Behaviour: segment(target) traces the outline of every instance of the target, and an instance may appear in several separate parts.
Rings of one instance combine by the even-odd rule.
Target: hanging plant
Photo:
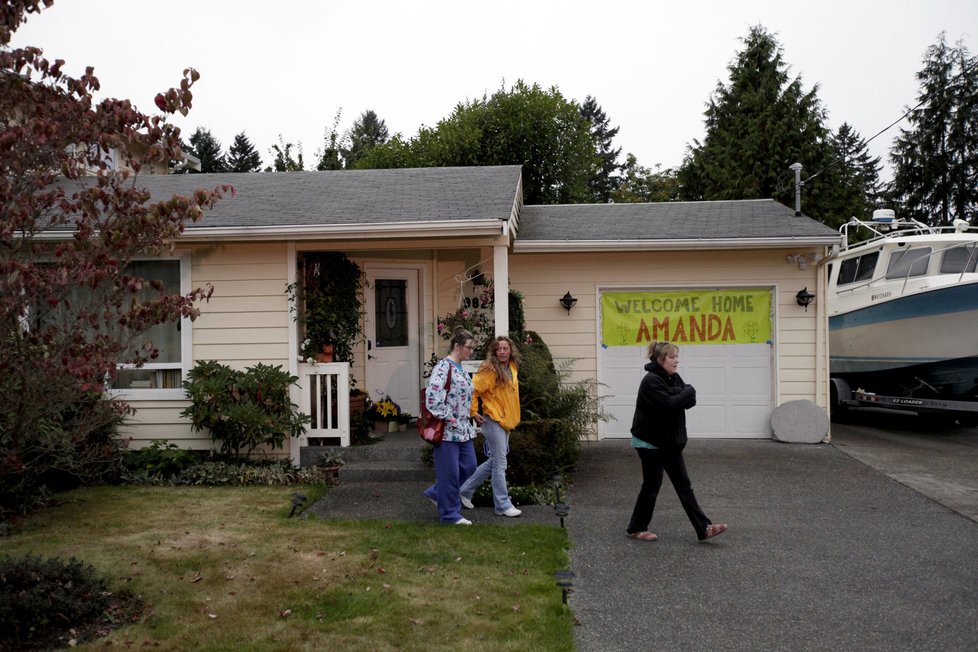
[[[306,253],[299,261],[300,280],[287,288],[293,310],[304,331],[304,340],[299,352],[301,358],[311,360],[322,354],[325,347],[332,347],[332,360],[352,363],[356,344],[363,338],[364,298],[364,279],[360,267],[343,253],[335,252]]]

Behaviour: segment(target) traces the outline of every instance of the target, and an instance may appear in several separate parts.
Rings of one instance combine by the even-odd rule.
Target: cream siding
[[[775,404],[805,398],[825,407],[827,399],[816,357],[818,320],[823,318],[818,298],[806,313],[795,301],[795,294],[805,286],[818,294],[820,266],[810,265],[804,270],[786,261],[786,255],[800,253],[792,249],[738,250],[711,251],[544,254],[515,254],[510,259],[510,286],[524,294],[527,328],[539,332],[557,359],[574,360],[570,376],[576,380],[594,379],[597,372],[597,305],[600,290],[613,288],[670,287],[750,286],[776,288],[774,336],[778,353],[774,365]],[[568,315],[557,301],[568,290],[579,301]]]
[[[216,360],[237,369],[244,369],[259,362],[288,368],[289,349],[288,335],[291,318],[285,289],[287,282],[287,245],[279,243],[269,244],[234,244],[193,248],[191,256],[192,287],[213,284],[214,291],[210,301],[200,303],[201,316],[194,321],[191,368],[199,360]],[[158,439],[166,439],[182,448],[208,449],[213,446],[208,432],[193,433],[188,420],[178,415],[189,403],[184,401],[137,400],[129,403],[137,412],[125,429],[125,436],[133,438],[129,446],[141,448]]]

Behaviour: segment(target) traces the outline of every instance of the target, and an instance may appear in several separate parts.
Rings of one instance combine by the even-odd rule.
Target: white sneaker
[[[463,507],[467,509],[474,509],[474,505],[472,501],[464,496],[460,496],[460,500]]]
[[[496,511],[495,513],[498,515],[510,517],[517,517],[521,515],[522,511],[514,507],[511,507],[504,511]]]
[[[454,522],[454,525],[472,525],[472,521],[469,520],[463,517],[458,520]]]

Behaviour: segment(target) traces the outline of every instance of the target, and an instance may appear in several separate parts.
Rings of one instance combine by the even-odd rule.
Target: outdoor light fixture
[[[569,314],[572,307],[577,303],[578,299],[572,296],[569,290],[560,300],[559,298],[559,303],[566,309],[568,314]]]
[[[575,576],[574,572],[568,569],[563,569],[555,572],[554,575],[557,579],[556,585],[561,588],[562,594],[562,600],[563,604],[567,605],[567,596],[572,591],[573,584],[572,580]]]
[[[292,509],[289,515],[289,519],[293,516],[297,509],[299,508],[306,502],[307,498],[304,494],[298,492],[292,493]]]
[[[555,510],[555,515],[559,517],[560,521],[560,525],[563,529],[565,527],[564,520],[569,514],[570,509],[570,505],[563,503],[557,503],[554,508]]]
[[[796,300],[799,306],[805,307],[806,313],[808,306],[815,300],[816,295],[807,291],[807,286],[796,294]]]

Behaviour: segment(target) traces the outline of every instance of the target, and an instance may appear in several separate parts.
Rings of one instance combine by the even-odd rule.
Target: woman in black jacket
[[[652,518],[664,471],[669,477],[700,541],[704,541],[720,534],[727,529],[727,524],[713,524],[704,514],[696,500],[686,468],[682,452],[687,442],[685,411],[696,404],[695,388],[684,383],[677,373],[679,359],[677,346],[665,341],[650,344],[648,351],[650,361],[645,367],[647,373],[640,385],[632,427],[632,444],[636,449],[642,463],[643,481],[626,533],[629,537],[645,541],[654,541],[658,537],[647,529]]]

